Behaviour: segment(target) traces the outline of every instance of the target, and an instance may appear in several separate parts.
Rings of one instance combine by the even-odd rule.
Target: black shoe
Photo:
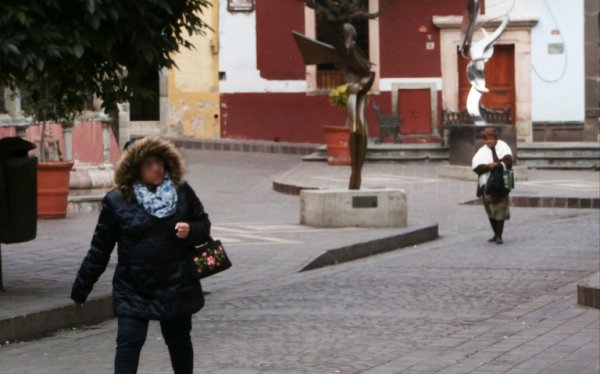
[[[495,241],[496,241],[496,244],[503,244],[503,240],[502,237],[497,237]]]
[[[487,241],[491,243],[496,242],[497,238],[498,237],[494,236]]]

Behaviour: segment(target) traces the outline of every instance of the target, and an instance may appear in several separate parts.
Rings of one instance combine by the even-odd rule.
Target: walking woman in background
[[[492,189],[489,184],[491,175],[493,173],[499,174],[501,180],[503,170],[512,169],[513,154],[509,145],[498,138],[498,134],[495,128],[488,127],[483,130],[481,135],[485,143],[478,151],[473,158],[472,163],[472,168],[478,175],[478,181],[477,196],[483,199],[484,206],[494,233],[494,235],[489,241],[498,244],[504,243],[502,238],[505,220],[510,219],[509,198],[509,191],[501,189],[501,193],[496,189]],[[502,187],[505,184],[502,179]]]
[[[182,158],[171,142],[155,137],[141,138],[127,147],[115,171],[116,188],[108,193],[102,201],[102,208],[89,250],[79,270],[72,289],[71,297],[79,306],[83,306],[95,283],[106,268],[113,248],[118,242],[118,260],[113,280],[113,292],[114,310],[118,320],[117,344],[115,362],[115,374],[137,373],[141,349],[146,339],[149,320],[158,320],[169,352],[173,369],[176,374],[188,374],[193,372],[193,350],[190,333],[192,325],[192,314],[197,312],[205,305],[200,282],[192,273],[191,259],[188,254],[190,249],[209,240],[210,222],[202,204],[190,186],[182,180],[184,168]]]

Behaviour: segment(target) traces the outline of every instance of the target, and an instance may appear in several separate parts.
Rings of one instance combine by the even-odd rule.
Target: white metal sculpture
[[[505,31],[510,21],[510,13],[513,7],[508,10],[506,14],[502,16],[502,21],[496,30],[490,34],[480,25],[478,25],[478,16],[480,12],[481,4],[480,0],[469,0],[463,21],[461,32],[462,34],[461,39],[460,52],[464,57],[468,57],[470,61],[467,67],[467,75],[468,79],[471,84],[471,88],[467,100],[467,110],[472,119],[477,126],[486,126],[487,124],[481,113],[480,106],[480,102],[483,95],[490,90],[486,87],[485,72],[485,65],[493,55],[494,49],[494,43]],[[480,41],[473,42],[473,36],[478,28],[484,36]]]

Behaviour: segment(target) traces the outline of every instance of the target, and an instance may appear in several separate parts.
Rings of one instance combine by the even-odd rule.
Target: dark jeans
[[[130,317],[118,317],[118,323],[117,346],[115,360],[115,374],[135,374],[137,371],[141,350],[146,340],[148,325],[149,321]],[[191,314],[171,321],[160,321],[162,334],[169,351],[172,367],[175,374],[189,374],[193,373],[193,349],[190,335],[191,327]]]

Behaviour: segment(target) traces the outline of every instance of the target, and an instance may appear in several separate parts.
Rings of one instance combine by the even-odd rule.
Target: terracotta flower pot
[[[73,166],[73,162],[69,161],[43,162],[38,163],[37,176],[37,189],[38,205],[37,216],[44,219],[53,218],[62,218],[66,217],[68,201],[69,185],[70,172]]]
[[[351,165],[351,158],[349,146],[349,136],[350,132],[348,127],[342,126],[325,126],[325,135],[326,140],[328,164],[333,165]]]

